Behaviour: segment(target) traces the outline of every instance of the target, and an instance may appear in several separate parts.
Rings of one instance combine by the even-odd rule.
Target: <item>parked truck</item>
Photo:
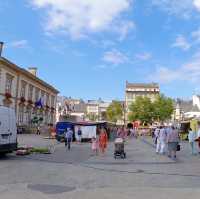
[[[3,154],[10,153],[17,149],[17,130],[16,121],[15,112],[13,109],[6,107],[0,106],[0,154]]]

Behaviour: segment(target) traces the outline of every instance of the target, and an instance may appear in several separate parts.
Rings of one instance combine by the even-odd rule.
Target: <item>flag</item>
[[[39,100],[35,102],[35,106],[38,107],[43,108],[43,105],[41,97]]]

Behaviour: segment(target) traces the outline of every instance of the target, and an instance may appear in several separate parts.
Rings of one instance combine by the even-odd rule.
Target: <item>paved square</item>
[[[0,199],[33,199],[38,198],[43,199],[60,198],[84,199],[103,198],[107,199],[116,198],[149,198],[147,199],[156,198],[162,199],[175,198],[186,199],[190,198],[194,199],[199,198],[200,190],[200,156],[191,156],[189,150],[187,143],[182,143],[182,150],[178,155],[178,159],[176,162],[165,156],[155,154],[154,148],[150,145],[151,141],[148,137],[145,142],[141,139],[135,140],[130,140],[126,143],[125,147],[127,154],[127,159],[124,160],[120,159],[115,160],[113,157],[113,143],[110,143],[106,155],[92,156],[90,149],[90,144],[72,144],[72,151],[67,151],[63,143],[58,143],[52,140],[44,139],[43,137],[32,135],[23,135],[19,137],[20,144],[29,144],[33,146],[54,146],[54,153],[49,155],[41,155],[35,154],[28,156],[20,157],[12,154],[0,159]]]

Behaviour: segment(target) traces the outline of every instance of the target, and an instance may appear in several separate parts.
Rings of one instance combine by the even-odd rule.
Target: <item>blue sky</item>
[[[159,82],[162,93],[168,96],[189,98],[195,92],[200,94],[200,0],[55,0],[4,0],[0,2],[0,14],[1,18],[0,29],[0,40],[5,41],[5,47],[2,55],[20,66],[26,68],[30,66],[34,66],[38,67],[40,77],[53,85],[60,91],[62,95],[86,99],[94,99],[100,97],[107,100],[116,99],[123,99],[126,79],[130,82]]]

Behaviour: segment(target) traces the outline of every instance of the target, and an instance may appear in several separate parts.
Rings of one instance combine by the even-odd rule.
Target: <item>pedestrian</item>
[[[80,127],[78,127],[77,136],[77,140],[80,144],[82,140],[82,131]]]
[[[40,135],[40,126],[38,124],[36,134],[39,135]]]
[[[118,135],[118,137],[122,138],[124,140],[124,142],[127,136],[127,132],[125,127],[124,126],[119,130]]]
[[[71,144],[73,137],[73,131],[69,128],[67,128],[67,131],[65,133],[65,145],[68,149],[69,151],[71,148]]]
[[[161,128],[157,127],[154,132],[154,140],[153,138],[154,143],[156,146],[157,149],[158,140],[160,129]]]
[[[166,147],[167,135],[164,127],[162,127],[164,126],[160,127],[159,134],[157,140],[157,144],[156,151],[157,155],[158,153],[163,154],[165,154],[166,150]]]
[[[168,153],[168,157],[175,159],[176,159],[176,153],[179,141],[179,135],[177,129],[176,130],[174,126],[173,125],[167,136],[168,149],[169,155]]]
[[[92,145],[91,146],[93,154],[95,154],[97,157],[98,153],[98,143],[99,145],[98,140],[96,137],[93,137],[92,140]]]
[[[104,154],[107,147],[108,137],[106,132],[105,129],[101,129],[99,137],[99,147],[102,154]]]
[[[200,125],[197,133],[197,137],[196,141],[198,142],[198,151],[200,154]]]
[[[188,137],[189,143],[191,147],[191,151],[192,155],[196,155],[196,151],[195,142],[196,138],[196,134],[190,127]]]
[[[137,135],[136,130],[133,126],[130,130],[130,137],[132,138],[136,138],[137,140]]]

